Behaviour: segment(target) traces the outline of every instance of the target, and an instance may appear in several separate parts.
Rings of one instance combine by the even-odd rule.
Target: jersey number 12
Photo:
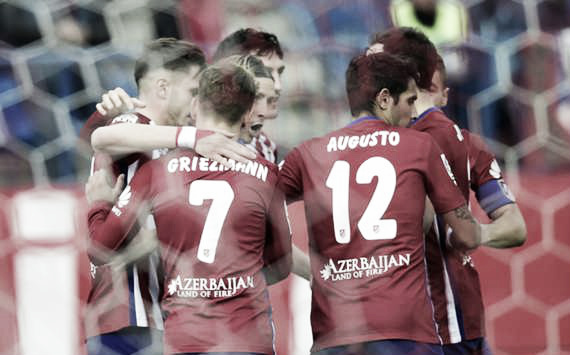
[[[382,157],[371,157],[360,165],[356,173],[356,184],[370,184],[374,176],[378,178],[376,187],[357,225],[360,232],[365,240],[382,240],[395,239],[397,232],[397,223],[395,219],[382,219],[393,197],[396,185],[396,170],[390,161]],[[326,181],[326,186],[332,190],[332,201],[333,219],[335,238],[338,243],[345,244],[351,241],[351,228],[349,214],[349,193],[350,165],[347,161],[337,160],[334,164]]]

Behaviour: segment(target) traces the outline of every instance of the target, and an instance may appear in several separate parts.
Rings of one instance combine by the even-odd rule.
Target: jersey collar
[[[435,106],[428,109],[423,112],[417,117],[411,120],[408,126],[409,127],[413,126],[416,123],[420,120],[428,115],[429,113],[437,111],[442,112],[440,108]]]
[[[384,122],[384,119],[381,118],[376,116],[364,116],[350,122],[347,126],[348,127],[355,125],[367,120],[375,120]]]

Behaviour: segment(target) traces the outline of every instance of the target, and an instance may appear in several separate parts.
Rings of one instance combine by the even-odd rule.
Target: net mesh
[[[183,38],[196,42],[211,55],[221,37],[241,27],[261,28],[278,36],[286,52],[280,118],[265,125],[266,133],[280,145],[280,156],[302,141],[344,125],[349,119],[344,87],[344,71],[350,58],[367,45],[369,34],[391,27],[390,1],[339,0],[285,1],[232,0],[184,1],[0,0],[0,185],[4,192],[2,259],[11,266],[2,269],[6,280],[11,280],[15,256],[37,246],[38,241],[19,242],[21,224],[35,220],[43,211],[22,210],[14,200],[22,193],[84,182],[88,173],[89,148],[77,140],[78,133],[103,92],[120,86],[134,96],[133,63],[145,42],[163,36]],[[506,169],[508,180],[527,222],[528,240],[523,248],[512,250],[480,250],[475,258],[481,277],[487,309],[488,337],[497,354],[553,354],[570,352],[570,245],[567,236],[570,207],[569,171],[570,165],[570,51],[570,2],[551,0],[486,1],[468,0],[456,4],[466,16],[467,35],[454,44],[440,46],[447,64],[450,101],[446,111],[459,125],[483,136]],[[0,289],[0,312],[7,321],[19,319],[20,325],[13,334],[29,334],[21,325],[30,316],[18,311],[12,280]],[[0,337],[2,354],[35,353],[9,332]],[[292,339],[280,340],[282,349],[294,349],[297,355],[310,340],[294,340],[299,331],[288,331]],[[302,286],[291,285],[291,307],[309,315],[294,291]],[[83,249],[71,239],[57,246],[70,246],[73,254]],[[48,231],[54,227],[46,221],[46,235],[39,240],[51,240]],[[75,209],[64,204],[62,210],[75,216]],[[22,263],[36,268],[27,256]],[[78,204],[82,204],[80,193],[74,193]],[[293,312],[291,326],[299,323]],[[59,348],[52,353],[67,353]],[[78,218],[72,225],[82,225]],[[16,218],[18,212],[27,217]],[[65,195],[68,190],[56,190]]]

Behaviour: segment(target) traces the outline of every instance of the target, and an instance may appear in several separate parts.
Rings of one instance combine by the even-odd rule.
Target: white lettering
[[[330,258],[320,271],[322,279],[335,281],[344,280],[355,278],[371,277],[384,274],[393,268],[409,266],[411,254],[407,254],[385,255],[369,257],[364,257],[345,259],[334,261]]]
[[[255,161],[251,161],[245,164],[232,160],[228,160],[230,168],[224,166],[219,164],[215,161],[211,161],[207,158],[201,157],[193,157],[183,156],[178,158],[173,158],[168,161],[166,169],[169,173],[184,172],[190,172],[198,170],[214,172],[231,170],[236,171],[253,176],[262,181],[266,181],[269,173],[269,167]]]
[[[386,131],[374,131],[376,132],[358,136],[348,136],[330,137],[329,141],[326,148],[328,152],[333,152],[341,150],[372,147],[377,145],[388,146],[386,145],[397,146],[400,142],[400,136],[398,132]]]

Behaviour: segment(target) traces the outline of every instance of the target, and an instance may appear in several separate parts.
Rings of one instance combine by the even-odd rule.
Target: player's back
[[[289,245],[272,246],[276,259],[291,250],[282,197],[274,193],[277,180],[277,167],[261,157],[247,164],[236,163],[234,170],[228,170],[214,162],[193,153],[177,151],[153,163],[152,197],[158,237],[161,243],[161,257],[165,274],[164,294],[161,305],[165,314],[165,353],[233,351],[272,353],[271,312],[262,268],[269,252],[267,248],[273,237]],[[273,221],[271,213],[282,221]]]
[[[446,212],[465,203],[443,167],[441,152],[428,135],[404,128],[390,126],[376,119],[363,119],[323,137],[311,140],[294,149],[287,157],[282,168],[280,183],[289,200],[300,198],[304,199],[308,226],[313,285],[312,323],[315,340],[314,350],[345,344],[384,339],[405,339],[438,344],[426,282],[422,221],[426,192],[432,193],[439,212]],[[442,183],[439,188],[433,183],[439,179]],[[439,159],[438,164],[429,159]]]
[[[478,275],[469,258],[460,252],[447,246],[446,241],[447,228],[439,215],[437,222],[426,236],[426,253],[430,286],[439,333],[444,343],[455,343],[466,338],[470,339],[482,336],[484,332],[483,305],[480,295],[480,289]],[[424,113],[410,125],[413,129],[430,134],[441,148],[443,152],[449,159],[450,168],[455,176],[457,184],[466,200],[469,199],[470,174],[472,171],[469,159],[470,154],[468,138],[462,130],[438,108],[432,108]]]

